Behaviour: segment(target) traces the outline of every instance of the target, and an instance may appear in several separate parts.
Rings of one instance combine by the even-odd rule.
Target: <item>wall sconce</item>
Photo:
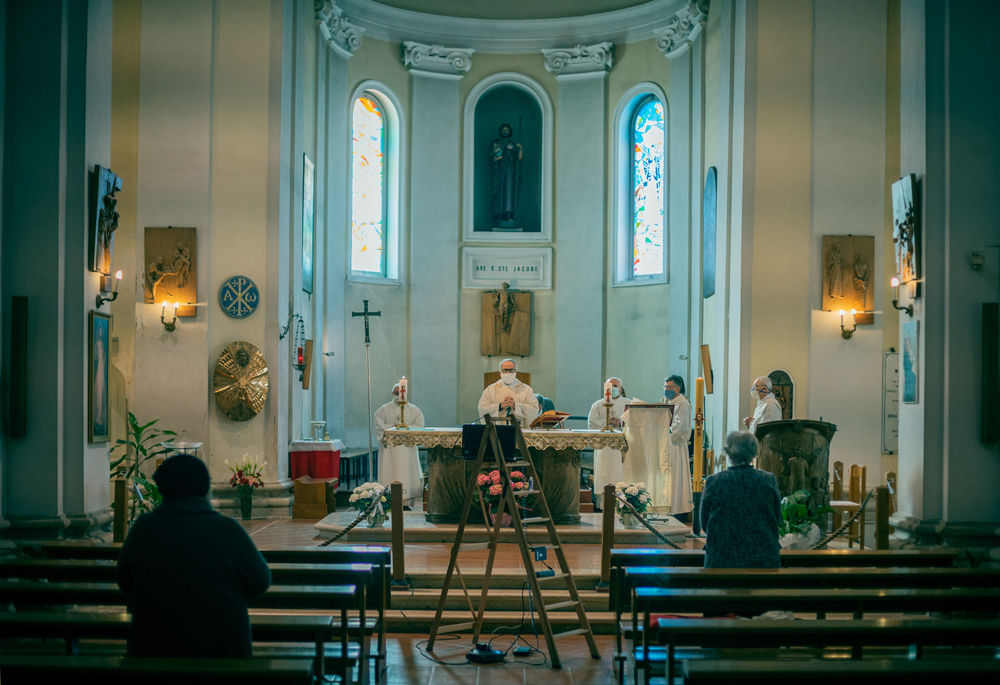
[[[176,328],[177,318],[177,312],[179,303],[175,302],[173,305],[172,316],[172,320],[168,322],[165,318],[167,311],[168,304],[165,300],[162,305],[161,316],[161,323],[163,323],[164,327],[167,332],[174,332]]]
[[[898,290],[900,283],[898,277],[892,277],[890,282],[893,289],[893,298],[892,303],[895,309],[904,312],[911,317],[913,316],[913,306],[912,304],[902,307],[898,305]]]
[[[845,339],[850,339],[857,328],[857,323],[855,318],[856,312],[855,308],[850,310],[851,322],[851,328],[848,330],[845,326],[844,320],[845,314],[845,310],[840,310],[842,337]]]
[[[112,277],[102,277],[102,285],[101,292],[104,293],[110,292],[110,297],[104,297],[100,294],[96,295],[97,308],[102,307],[105,302],[113,302],[117,297],[119,284],[122,278],[122,271],[120,270],[115,273],[112,286]]]

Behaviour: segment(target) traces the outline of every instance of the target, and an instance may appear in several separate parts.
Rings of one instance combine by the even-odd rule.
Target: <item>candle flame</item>
[[[896,277],[892,277],[890,283],[891,281],[891,286],[894,288],[898,287],[900,283],[898,278]]]
[[[856,315],[856,309],[854,309],[852,308],[850,313],[851,313],[852,316]]]
[[[165,300],[162,304],[163,308],[166,308],[167,304],[167,303]]]
[[[177,310],[179,306],[179,302],[175,302],[173,306],[174,306],[175,311]]]
[[[122,278],[123,272],[120,270],[118,270],[115,275],[115,277],[117,280],[121,280]]]
[[[845,312],[842,308],[839,312],[839,314],[842,318],[845,314]]]

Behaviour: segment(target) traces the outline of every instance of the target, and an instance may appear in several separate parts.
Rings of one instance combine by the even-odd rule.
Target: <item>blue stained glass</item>
[[[384,275],[384,235],[385,225],[383,196],[384,192],[384,159],[383,152],[385,133],[385,122],[383,110],[377,102],[368,97],[359,97],[354,104],[352,118],[352,215],[351,270]]]
[[[632,137],[634,159],[633,200],[633,276],[655,275],[663,273],[664,237],[664,112],[662,102],[652,99],[640,107],[634,118]]]

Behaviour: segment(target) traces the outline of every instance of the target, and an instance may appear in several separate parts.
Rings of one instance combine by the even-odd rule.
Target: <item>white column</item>
[[[556,387],[554,402],[558,408],[578,415],[586,414],[595,392],[599,392],[602,383],[603,337],[604,317],[603,313],[605,185],[605,98],[606,76],[612,65],[612,44],[605,43],[562,50],[543,50],[546,69],[555,74],[560,86],[556,123],[556,241],[554,279],[556,302]]]
[[[672,60],[670,67],[670,87],[667,110],[668,122],[668,199],[666,232],[668,255],[669,310],[669,334],[662,369],[668,374],[677,374],[684,378],[689,389],[693,389],[699,366],[697,336],[692,336],[692,331],[698,331],[692,316],[693,306],[700,306],[700,298],[691,297],[691,289],[697,285],[696,293],[700,293],[700,281],[695,283],[692,271],[700,278],[701,213],[699,181],[701,161],[692,157],[697,141],[692,127],[695,111],[693,82],[697,86],[692,74],[693,52],[687,51]],[[700,102],[696,108],[700,114]]]
[[[410,196],[410,288],[411,320],[410,324],[411,376],[414,387],[420,388],[421,405],[428,425],[452,426],[460,420],[457,402],[459,359],[459,186],[460,169],[459,138],[460,124],[459,81],[470,67],[472,51],[406,42],[404,46],[404,61],[412,76],[411,154],[412,166]],[[469,418],[468,411],[462,411],[462,418]]]

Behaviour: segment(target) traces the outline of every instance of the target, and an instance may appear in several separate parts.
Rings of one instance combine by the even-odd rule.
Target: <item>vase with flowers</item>
[[[501,471],[495,469],[487,473],[480,473],[477,478],[478,496],[485,505],[490,517],[491,522],[495,522],[495,516],[498,511],[502,495]],[[530,488],[530,484],[523,472],[515,470],[510,472],[510,481],[515,497],[520,498],[518,506],[522,511],[529,510],[528,492]],[[512,526],[512,516],[505,512],[501,519],[501,527],[508,527]]]
[[[391,492],[387,487],[375,482],[369,482],[356,487],[348,500],[355,510],[361,513],[368,511],[374,503],[379,502],[374,510],[367,515],[366,520],[369,528],[377,528],[383,525],[391,508]]]
[[[641,523],[627,506],[623,505],[622,498],[630,504],[637,514],[642,515],[647,511],[651,498],[644,482],[629,484],[619,481],[616,485],[616,505],[621,523],[627,529],[636,529],[641,527]]]
[[[252,516],[252,498],[254,490],[263,486],[262,471],[267,462],[257,465],[257,459],[246,453],[235,465],[229,463],[228,459],[224,461],[231,471],[230,485],[237,490],[242,520],[250,520]]]

